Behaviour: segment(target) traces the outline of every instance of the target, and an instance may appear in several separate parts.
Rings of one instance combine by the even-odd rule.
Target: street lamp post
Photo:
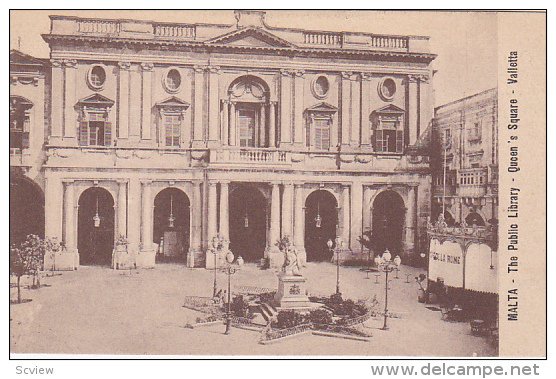
[[[237,260],[235,266],[233,263],[234,259],[234,255],[230,250],[226,255],[226,260],[227,264],[224,270],[226,272],[228,279],[228,293],[227,297],[226,320],[226,328],[224,334],[228,335],[231,331],[231,296],[231,276],[235,274],[239,269],[239,267],[243,264],[243,260],[240,255]]]
[[[334,251],[336,255],[336,272],[337,276],[336,285],[336,294],[340,294],[340,284],[339,267],[340,269],[339,260],[339,256],[340,252],[343,248],[344,243],[340,237],[336,237],[336,246],[334,250]],[[327,243],[327,245],[331,253],[333,253],[333,243],[331,239],[329,239]]]
[[[212,251],[214,258],[214,270],[213,291],[213,297],[217,297],[217,270],[218,268],[217,259],[219,252],[219,241],[217,237],[215,235],[212,240]]]
[[[392,262],[390,253],[387,248],[380,260],[378,267],[379,270],[385,273],[385,297],[384,318],[384,322],[382,330],[388,330],[387,322],[388,312],[388,277],[391,272],[398,269],[401,263],[401,259],[398,255]]]

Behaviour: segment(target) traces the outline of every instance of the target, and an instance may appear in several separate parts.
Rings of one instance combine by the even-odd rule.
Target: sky
[[[431,52],[438,55],[433,64],[437,72],[434,78],[435,96],[435,107],[494,87],[497,83],[497,17],[495,12],[430,12],[422,11],[414,12],[392,11],[267,11],[266,22],[269,26],[334,31],[365,32],[381,34],[414,35],[430,36]],[[50,25],[49,14],[107,18],[123,18],[185,23],[212,23],[235,24],[234,11],[109,11],[50,11],[10,11],[10,48],[18,48],[25,53],[42,58],[49,57],[49,48],[40,35],[49,32]]]

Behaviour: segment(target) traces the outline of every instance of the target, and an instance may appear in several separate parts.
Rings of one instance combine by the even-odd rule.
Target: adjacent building
[[[37,209],[44,206],[44,235],[64,241],[65,248],[56,259],[56,269],[73,269],[82,264],[113,264],[114,251],[123,247],[129,264],[147,268],[161,260],[182,258],[189,267],[204,267],[209,264],[211,239],[218,234],[229,240],[231,251],[249,261],[280,262],[275,241],[287,234],[308,261],[331,259],[326,242],[339,236],[348,250],[342,259],[367,257],[358,239],[365,232],[372,231],[377,252],[386,249],[409,258],[426,249],[426,225],[430,215],[431,181],[429,155],[433,110],[432,71],[428,37],[304,30],[272,27],[265,22],[265,11],[235,11],[235,24],[180,24],[135,20],[115,20],[52,16],[50,33],[42,35],[52,51],[48,63],[17,52],[12,52],[10,107],[14,102],[12,164],[19,180],[29,184],[38,195],[17,200]],[[485,191],[490,191],[492,151],[484,151],[479,162],[469,154],[477,147],[470,144],[464,165],[454,160],[456,175],[485,175]],[[485,214],[490,193],[476,196],[474,191],[462,204]],[[460,212],[455,201],[447,212]]]

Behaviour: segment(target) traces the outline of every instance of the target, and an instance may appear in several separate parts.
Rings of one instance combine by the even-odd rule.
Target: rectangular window
[[[22,112],[16,112],[10,113],[10,149],[24,149],[29,147],[29,125],[30,121],[29,117],[25,112],[21,111]]]
[[[255,110],[247,109],[238,110],[239,131],[240,147],[255,147],[255,132],[256,124],[255,122],[256,118],[256,114]]]
[[[322,119],[316,118],[313,125],[314,127],[314,134],[315,138],[314,142],[314,146],[316,150],[330,150],[330,130],[329,119]]]
[[[181,115],[164,115],[165,139],[165,146],[172,147],[180,147],[181,127]]]
[[[106,121],[105,113],[90,113],[86,116],[88,120],[79,122],[79,145],[84,146],[111,146],[111,123]]]

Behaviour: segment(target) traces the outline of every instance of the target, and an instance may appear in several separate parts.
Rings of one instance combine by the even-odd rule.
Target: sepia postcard
[[[546,358],[546,11],[194,10],[11,10],[10,17],[9,84],[9,173],[10,359],[106,357],[157,358],[235,357],[440,358]]]

